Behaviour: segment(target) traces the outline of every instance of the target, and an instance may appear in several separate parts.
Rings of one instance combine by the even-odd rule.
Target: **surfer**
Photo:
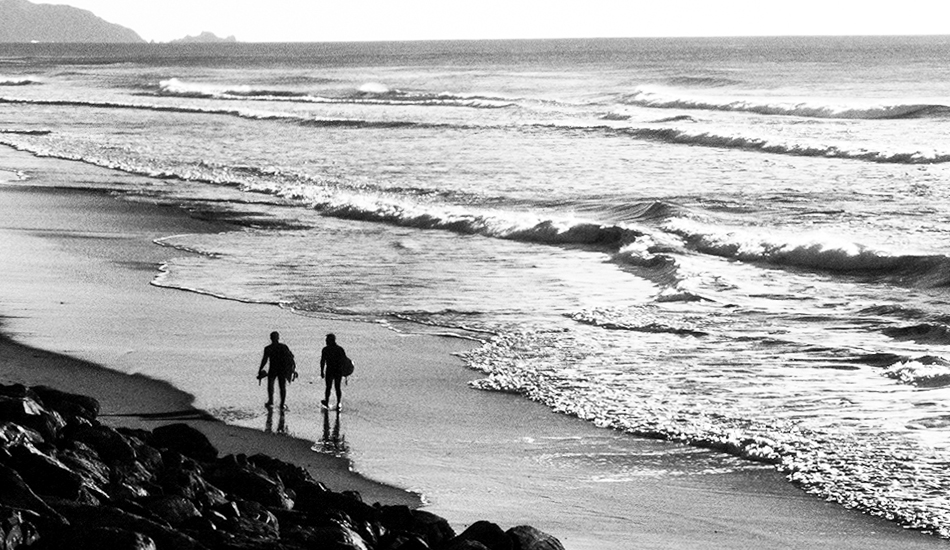
[[[322,351],[320,365],[321,373],[320,371],[321,378],[324,378],[326,383],[325,392],[325,399],[320,402],[324,408],[329,408],[329,403],[331,388],[335,386],[335,390],[337,402],[337,410],[341,409],[341,382],[344,374],[343,370],[346,359],[346,355],[344,349],[337,344],[335,335],[331,333],[326,335],[326,345]]]
[[[273,405],[274,381],[278,381],[280,396],[280,410],[286,409],[286,384],[297,378],[296,368],[294,356],[287,345],[279,342],[279,333],[275,331],[270,334],[271,344],[265,347],[257,376],[258,380],[267,377],[267,385],[268,399],[264,406],[270,409]],[[270,361],[269,369],[265,371],[264,367]]]

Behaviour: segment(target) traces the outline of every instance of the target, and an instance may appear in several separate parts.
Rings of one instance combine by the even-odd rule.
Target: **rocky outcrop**
[[[457,535],[446,520],[424,510],[363,502],[358,492],[333,492],[302,468],[262,454],[221,456],[201,432],[185,424],[171,424],[152,431],[110,428],[97,422],[98,404],[92,399],[47,388],[0,385],[0,550],[30,549],[207,550],[300,550],[310,548],[338,550],[564,550],[556,538],[531,527],[519,526],[505,531],[493,522],[479,521]]]
[[[141,43],[145,42],[135,31],[106,21],[88,11],[64,5],[34,4],[26,0],[0,0],[0,42],[26,42]]]

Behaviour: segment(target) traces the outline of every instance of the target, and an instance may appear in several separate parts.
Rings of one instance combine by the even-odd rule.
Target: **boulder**
[[[32,511],[39,516],[37,523],[40,527],[48,525],[53,527],[67,525],[68,521],[35,493],[16,471],[0,463],[0,485],[3,489],[0,493],[0,505],[13,508]]]
[[[151,444],[160,449],[170,449],[201,462],[207,462],[214,461],[218,456],[218,450],[214,447],[203,433],[187,424],[181,423],[176,423],[159,427],[153,430]]]
[[[191,550],[204,550],[205,546],[192,538],[174,529],[155,521],[132,514],[112,506],[93,506],[64,502],[56,503],[57,510],[66,517],[72,525],[81,526],[81,531],[74,530],[63,534],[67,537],[62,543],[67,543],[72,537],[92,529],[112,529],[142,534],[153,540],[158,549]],[[69,544],[60,544],[60,548],[68,548]],[[107,546],[102,546],[98,548],[110,548]]]
[[[83,425],[71,430],[70,437],[85,444],[94,449],[100,458],[107,462],[129,462],[135,460],[135,451],[125,437],[111,427],[99,425]]]
[[[92,397],[64,392],[47,386],[36,386],[31,388],[40,398],[45,406],[56,411],[65,418],[80,417],[91,421],[95,421],[100,411],[100,403]]]
[[[43,438],[39,433],[33,430],[12,422],[2,422],[0,425],[0,449],[7,449],[13,446],[22,445],[38,445],[43,443]]]
[[[455,532],[447,521],[439,516],[423,510],[415,510],[403,505],[383,506],[378,508],[381,525],[390,533],[405,533],[419,537],[430,547],[435,548],[455,537]]]
[[[192,502],[185,498],[180,496],[165,496],[153,500],[145,505],[146,508],[172,526],[177,526],[182,524],[193,518],[200,517],[201,515],[198,509]]]
[[[69,542],[69,549],[74,550],[158,550],[156,543],[151,537],[138,532],[118,528],[99,527],[86,530],[75,530]]]
[[[40,434],[47,443],[55,442],[66,423],[58,413],[44,408],[37,398],[31,397],[32,392],[27,391],[22,395],[8,395],[0,394],[0,421],[11,422],[32,430]]]
[[[39,537],[36,527],[31,521],[36,515],[26,511],[0,506],[0,550],[15,550],[19,548],[28,547],[37,541]]]
[[[226,492],[237,496],[241,499],[254,501],[269,507],[288,510],[293,508],[294,502],[279,479],[272,478],[262,469],[255,466],[242,456],[229,455],[221,460],[211,469],[206,477],[213,484]]]
[[[285,530],[284,539],[308,547],[319,548],[323,550],[369,550],[370,546],[354,531],[345,525],[330,524],[313,527],[309,526],[292,526]]]
[[[454,539],[447,544],[446,549],[466,548],[470,548],[464,544],[470,542],[476,542],[491,550],[512,550],[513,546],[512,541],[509,537],[497,524],[486,521],[478,521],[471,525]]]
[[[511,528],[506,532],[513,543],[513,550],[564,550],[563,546],[559,540],[553,536],[530,526],[523,525]]]
[[[83,478],[57,459],[46,455],[31,446],[25,445],[20,445],[7,450],[11,453],[8,465],[16,470],[33,491],[41,495],[53,496],[73,500],[79,499],[83,482]]]

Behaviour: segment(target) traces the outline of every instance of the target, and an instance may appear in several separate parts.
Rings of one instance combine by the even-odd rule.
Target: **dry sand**
[[[175,208],[126,202],[98,193],[34,187],[48,181],[63,182],[62,171],[87,172],[88,167],[0,150],[0,172],[42,171],[27,187],[13,180],[0,187],[0,312],[5,317],[3,331],[15,341],[0,338],[0,382],[50,385],[99,397],[110,422],[153,427],[170,419],[139,416],[144,413],[176,414],[193,407],[187,391],[197,370],[220,391],[205,394],[196,405],[241,426],[191,419],[225,452],[264,452],[304,465],[334,490],[357,489],[367,501],[418,503],[404,487],[425,493],[429,509],[462,528],[476,519],[489,519],[506,527],[527,522],[559,537],[569,550],[601,548],[797,548],[873,549],[946,547],[947,543],[816,499],[797,490],[770,469],[703,451],[628,437],[553,413],[520,397],[472,391],[464,383],[477,377],[449,354],[471,345],[459,341],[394,333],[381,326],[302,317],[273,306],[240,303],[149,286],[159,264],[176,252],[152,244],[153,238],[176,233],[226,230],[226,226],[192,219]],[[321,389],[314,372],[322,333],[335,330],[361,369],[347,390],[342,423],[346,442],[344,460],[309,450],[324,429],[323,415],[315,405]],[[300,383],[292,385],[285,434],[267,433],[262,391],[252,380],[267,332],[278,327],[296,353],[304,371]],[[604,472],[629,471],[631,476],[598,477],[597,461],[604,461]],[[349,471],[350,460],[359,471],[396,486],[381,484]]]

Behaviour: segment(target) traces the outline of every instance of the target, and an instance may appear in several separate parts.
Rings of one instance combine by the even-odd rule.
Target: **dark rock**
[[[13,446],[22,445],[38,445],[43,443],[43,438],[39,433],[33,430],[12,422],[4,422],[0,424],[0,449],[5,449]]]
[[[53,443],[58,437],[61,430],[67,425],[59,414],[43,407],[37,398],[26,395],[19,396],[4,395],[0,394],[0,421],[12,422],[35,431],[41,435],[47,443]]]
[[[65,449],[56,453],[56,457],[65,465],[82,478],[84,489],[101,501],[110,499],[105,490],[108,486],[111,476],[111,470],[102,462],[97,453],[89,447],[79,442],[74,442],[71,449]]]
[[[168,496],[164,497],[160,497],[146,504],[145,507],[157,516],[161,518],[166,522],[174,526],[180,525],[193,518],[201,516],[200,512],[192,502],[180,496]]]
[[[393,533],[406,533],[419,536],[429,547],[436,547],[456,536],[455,532],[445,519],[426,511],[410,509],[408,506],[383,506],[379,508],[380,516],[380,521],[386,530]]]
[[[204,550],[204,546],[192,538],[174,529],[156,522],[124,511],[118,508],[110,506],[93,506],[63,502],[58,502],[55,507],[73,524],[81,526],[85,529],[102,528],[110,528],[140,533],[152,539],[159,549],[190,550]]]
[[[33,491],[41,495],[54,496],[73,500],[77,500],[80,496],[80,491],[83,485],[83,481],[80,475],[74,472],[64,464],[55,458],[45,455],[31,446],[20,445],[9,449],[10,457],[8,465],[16,470]]]
[[[26,511],[0,506],[0,550],[14,550],[31,545],[37,541],[39,537],[36,527],[31,521],[36,515]]]
[[[202,432],[184,423],[177,423],[156,428],[152,433],[152,443],[155,447],[174,450],[186,456],[202,462],[214,461],[218,456],[218,451]]]
[[[129,442],[116,430],[107,426],[95,425],[79,426],[69,434],[72,438],[90,446],[105,462],[123,461],[127,462],[135,460],[135,451]]]
[[[60,526],[67,525],[68,521],[59,513],[48,505],[45,501],[35,494],[29,486],[16,471],[0,463],[0,485],[3,489],[0,493],[0,505],[31,511],[39,515],[38,524],[45,525]]]
[[[258,502],[266,506],[288,510],[293,508],[294,502],[288,494],[279,478],[275,479],[270,477],[264,470],[255,466],[244,457],[230,455],[219,461],[207,475],[207,479],[213,484],[228,493],[236,495],[242,499]]]
[[[447,545],[439,548],[439,550],[492,550],[483,544],[477,541],[469,539],[460,539],[462,540],[453,541]]]
[[[80,417],[91,421],[95,421],[100,411],[100,403],[94,398],[82,395],[68,393],[45,386],[36,386],[31,388],[40,398],[45,406],[60,413],[64,418],[75,417]]]
[[[380,550],[429,550],[430,547],[419,537],[415,535],[404,533],[389,535],[381,539],[377,548]]]
[[[459,546],[459,544],[468,541],[473,541],[483,545],[490,550],[512,550],[512,541],[508,536],[497,524],[486,521],[478,521],[471,525],[448,544],[447,548],[455,549],[456,547],[463,548],[467,548],[467,546]]]
[[[318,527],[300,526],[294,526],[285,530],[285,538],[289,541],[323,550],[366,550],[370,548],[360,535],[348,527],[343,525],[332,524]]]
[[[86,530],[74,530],[70,537],[69,548],[76,550],[158,550],[154,540],[150,537],[139,532],[118,528],[100,527]]]
[[[111,471],[112,473],[108,491],[114,498],[139,499],[160,495],[162,492],[154,473],[137,461],[114,462]]]
[[[506,532],[513,543],[513,550],[564,550],[563,546],[559,540],[553,536],[530,526],[523,526],[512,527]]]

